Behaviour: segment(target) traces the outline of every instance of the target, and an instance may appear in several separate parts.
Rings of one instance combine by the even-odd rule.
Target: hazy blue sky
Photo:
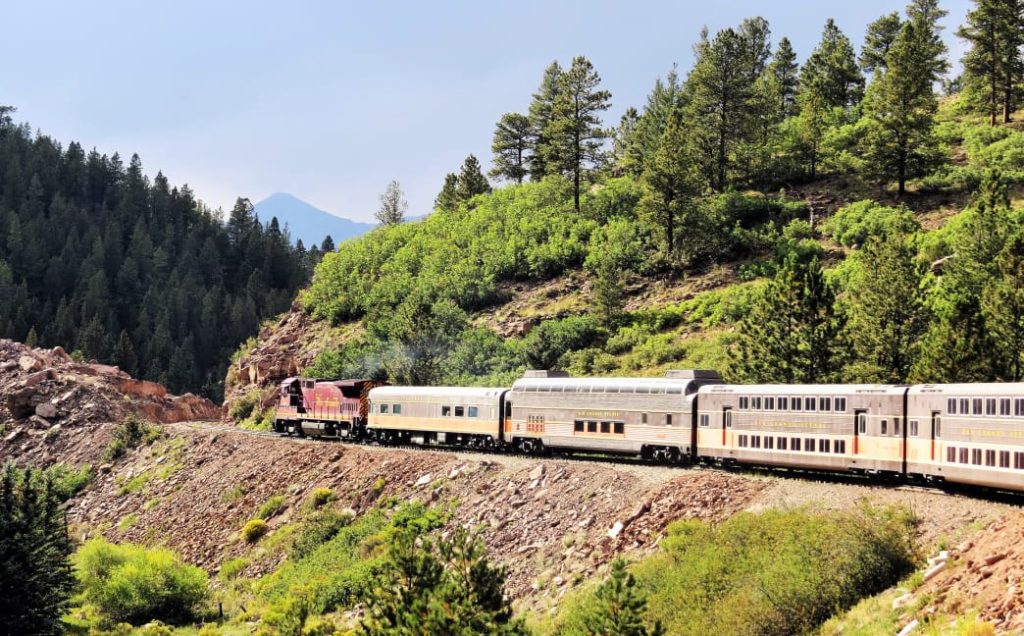
[[[885,12],[904,9],[903,0],[811,2],[724,0],[705,2],[588,1],[556,2],[293,2],[289,3],[241,2],[60,2],[7,0],[0,35],[0,103],[18,106],[18,118],[65,142],[73,139],[104,152],[139,153],[149,174],[162,169],[174,184],[188,183],[211,206],[229,208],[239,194],[257,201],[275,191],[290,192],[328,211],[359,220],[371,220],[380,193],[391,178],[401,181],[414,215],[428,211],[447,171],[456,171],[467,153],[475,153],[489,168],[492,127],[503,111],[524,111],[547,63],[581,54],[591,59],[614,99],[605,124],[615,123],[627,105],[641,106],[653,82],[677,61],[684,76],[692,61],[691,47],[704,24],[714,33],[751,15],[762,15],[771,23],[773,42],[788,35],[802,61],[815,45],[827,17],[833,16],[859,49],[866,24]],[[969,0],[947,0],[946,38],[956,61],[964,46],[951,35],[967,11]]]

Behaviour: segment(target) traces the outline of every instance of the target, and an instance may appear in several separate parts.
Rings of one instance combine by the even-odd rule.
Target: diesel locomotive
[[[529,371],[509,388],[423,387],[388,386],[368,380],[319,381],[291,377],[280,384],[275,430],[281,433],[396,444],[436,445],[513,451],[524,453],[595,453],[632,456],[669,463],[730,464],[883,475],[1024,491],[1024,383],[901,385],[838,384],[832,385],[729,385],[713,370],[670,371],[662,378],[571,377],[561,372]]]

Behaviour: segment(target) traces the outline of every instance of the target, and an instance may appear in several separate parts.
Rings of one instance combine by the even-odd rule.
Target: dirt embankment
[[[104,473],[73,503],[70,515],[76,531],[101,530],[109,539],[168,544],[189,560],[215,572],[225,560],[251,552],[239,541],[239,530],[271,496],[284,495],[284,509],[268,521],[273,533],[299,518],[302,503],[316,487],[331,487],[341,498],[340,504],[362,513],[388,497],[434,503],[459,502],[448,524],[479,528],[493,558],[509,567],[508,593],[525,609],[542,611],[557,604],[562,595],[580,582],[599,573],[616,555],[639,556],[655,549],[670,522],[683,518],[722,520],[742,510],[800,507],[854,509],[866,500],[879,505],[897,504],[912,509],[920,520],[919,538],[927,551],[942,540],[959,542],[978,528],[1016,510],[1003,504],[912,489],[830,483],[803,478],[748,475],[721,471],[484,454],[390,449],[252,436],[225,426],[179,424],[164,426],[168,438],[134,452]],[[282,551],[270,551],[247,566],[250,577],[269,573],[285,558]],[[1014,561],[1024,570],[1024,555]],[[79,444],[96,445],[82,438]]]
[[[36,349],[8,340],[0,340],[0,429],[0,458],[16,456],[40,464],[58,460],[67,453],[80,453],[83,442],[92,442],[95,425],[118,421],[128,413],[134,413],[147,420],[164,423],[182,421],[218,419],[221,409],[210,401],[191,394],[171,396],[162,385],[132,378],[116,367],[76,362],[60,347],[48,350]]]

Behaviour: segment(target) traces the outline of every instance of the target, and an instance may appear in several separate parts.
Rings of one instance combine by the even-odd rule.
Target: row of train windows
[[[465,407],[463,406],[441,406],[441,414],[444,418],[452,416],[453,412],[455,417],[469,417],[474,418],[478,417],[478,407],[474,406]],[[394,404],[390,405],[381,403],[378,408],[379,414],[385,414],[402,415],[402,404]]]
[[[738,446],[742,448],[748,448],[772,450],[783,450],[842,454],[846,453],[846,440],[837,440],[809,438],[794,438],[751,435],[740,434],[738,438]]]
[[[789,396],[740,396],[738,408],[742,410],[788,411],[797,412],[803,411],[838,412],[846,412],[847,405],[845,397],[811,397]]]
[[[658,394],[681,395],[683,391],[681,386],[652,386],[602,385],[570,384],[565,385],[553,384],[542,384],[520,383],[513,388],[517,392],[540,392],[563,393],[612,394]]]
[[[1024,398],[947,398],[947,414],[954,415],[966,415],[1011,416],[1011,401],[1012,403],[1012,416],[1024,417]]]
[[[947,463],[954,463],[980,465],[995,467],[998,459],[998,468],[1009,468],[1011,451],[1001,451],[963,448],[947,447]],[[1024,452],[1012,452],[1014,469],[1024,469]]]
[[[605,433],[624,434],[624,422],[620,421],[611,422],[607,421],[590,421],[574,420],[574,432],[579,433],[585,432],[590,433]]]

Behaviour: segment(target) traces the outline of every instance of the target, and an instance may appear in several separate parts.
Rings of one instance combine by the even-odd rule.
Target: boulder
[[[38,371],[43,368],[43,362],[39,359],[32,355],[26,354],[20,356],[18,364],[22,371],[29,372]]]
[[[45,402],[35,406],[35,415],[51,420],[58,417],[58,411],[56,406],[49,402]]]

